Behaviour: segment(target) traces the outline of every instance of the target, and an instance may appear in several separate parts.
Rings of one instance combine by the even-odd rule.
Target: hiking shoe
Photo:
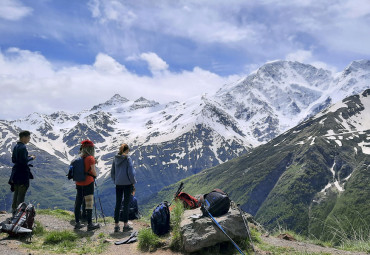
[[[86,225],[79,223],[81,222],[77,222],[74,227],[75,231],[76,229],[80,229],[84,227]]]
[[[115,234],[116,233],[120,231],[120,227],[119,226],[115,226],[114,229]]]
[[[132,227],[128,225],[129,226],[124,226],[122,230],[123,232],[128,231],[134,230],[133,229],[133,227]]]
[[[96,223],[91,223],[87,225],[87,231],[89,231],[100,228],[100,224]]]

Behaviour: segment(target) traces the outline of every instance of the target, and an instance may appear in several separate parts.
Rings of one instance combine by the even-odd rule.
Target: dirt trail
[[[305,252],[326,253],[336,255],[367,255],[370,253],[360,252],[353,252],[340,250],[332,248],[324,247],[312,244],[304,243],[305,242],[291,241],[285,240],[274,237],[268,236],[270,237],[262,237],[262,240],[267,243],[271,245],[281,247],[292,248],[297,251]]]
[[[117,255],[121,254],[130,255],[128,254],[135,255],[145,254],[137,249],[138,243],[115,245],[114,242],[127,238],[131,234],[127,232],[113,233],[114,223],[110,223],[106,225],[102,224],[101,228],[93,232],[89,232],[91,240],[97,240],[100,233],[104,233],[106,242],[110,243],[106,250],[101,254],[106,255]],[[320,253],[319,252],[336,255],[347,255],[351,254],[358,255],[368,255],[367,253],[361,252],[351,252],[338,250],[300,242],[284,240],[269,236],[271,237],[262,237],[263,241],[274,246],[292,248],[297,251],[305,252]],[[0,255],[49,254],[48,252],[44,252],[29,250],[20,246],[25,242],[17,239],[9,239],[4,233],[0,237]],[[37,215],[36,220],[42,223],[46,230],[73,230],[73,222],[66,221],[49,215]],[[180,255],[185,253],[176,253],[172,251],[167,247],[164,247],[154,252],[146,253],[152,255]],[[147,224],[139,221],[131,221],[134,230],[138,230],[142,228],[149,227]],[[0,222],[11,215],[7,214],[5,215],[0,215]],[[257,254],[270,254],[267,252],[257,251]],[[79,232],[86,232],[86,228],[79,230]]]

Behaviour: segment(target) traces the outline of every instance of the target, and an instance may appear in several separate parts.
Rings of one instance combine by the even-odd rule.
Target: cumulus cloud
[[[169,66],[168,65],[167,63],[156,54],[152,52],[147,52],[149,53],[142,53],[140,56],[141,59],[146,61],[148,63],[150,71],[153,73],[151,74],[155,74],[161,71],[167,70]]]
[[[0,1],[0,18],[6,19],[7,20],[16,21],[21,19],[31,14],[33,10],[32,8],[25,6],[18,0],[4,0]]]
[[[134,101],[141,96],[164,103],[175,100],[181,101],[197,95],[214,92],[226,83],[236,80],[238,76],[223,77],[198,67],[190,71],[183,71],[176,73],[167,71],[158,76],[139,76],[128,71],[124,66],[108,55],[99,52],[93,65],[75,65],[58,69],[47,59],[39,53],[13,48],[0,53],[0,74],[1,80],[0,85],[2,108],[0,119],[11,119],[23,117],[33,112],[50,113],[61,110],[69,112],[75,112],[90,108],[94,105],[104,102],[117,93]],[[157,63],[156,70],[166,70],[167,64],[154,53],[150,54],[146,53],[149,61]]]
[[[108,55],[100,53],[96,56],[96,60],[93,66],[94,66],[97,71],[108,74],[119,74],[127,71],[125,67],[119,63],[114,59]]]
[[[243,1],[238,0],[172,1],[163,0],[153,1],[146,1],[142,0],[121,2],[106,0],[90,0],[90,10],[94,18],[102,24],[109,25],[109,31],[114,27],[116,31],[110,33],[111,37],[102,36],[100,40],[113,55],[125,52],[124,58],[132,54],[140,55],[142,51],[151,51],[156,52],[172,66],[171,55],[160,48],[165,43],[169,48],[180,49],[185,48],[185,52],[176,52],[185,59],[189,56],[188,52],[195,42],[195,54],[202,54],[202,64],[206,65],[207,54],[213,54],[218,56],[220,47],[225,58],[229,52],[237,58],[247,57],[250,61],[245,61],[241,66],[264,62],[270,59],[283,59],[287,54],[316,47],[312,57],[322,61],[334,63],[333,55],[343,55],[370,56],[370,38],[366,32],[369,23],[370,5],[369,1],[364,0],[342,1],[332,0],[324,1],[304,0],[300,1],[290,0],[277,0]],[[221,57],[215,61],[220,62]],[[319,49],[321,57],[318,56]]]

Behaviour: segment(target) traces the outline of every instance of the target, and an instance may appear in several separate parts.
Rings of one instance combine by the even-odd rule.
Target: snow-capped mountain
[[[337,74],[302,63],[285,61],[275,61],[266,64],[253,73],[237,82],[226,85],[215,94],[195,97],[182,102],[173,102],[162,104],[142,97],[136,100],[130,100],[117,94],[107,101],[75,114],[59,112],[49,115],[34,113],[25,118],[13,121],[0,121],[0,127],[4,137],[5,132],[12,133],[14,138],[18,129],[26,129],[33,132],[31,143],[38,148],[54,156],[66,165],[78,154],[80,140],[88,138],[96,144],[100,179],[107,180],[113,156],[118,150],[119,145],[124,142],[130,145],[139,183],[138,190],[145,190],[145,195],[138,192],[138,196],[146,197],[163,187],[206,168],[212,167],[241,155],[250,149],[268,141],[335,102],[370,87],[370,61],[353,61],[343,72]],[[1,140],[0,147],[4,159],[10,155],[11,146],[8,140]],[[10,162],[0,160],[0,167]]]
[[[235,202],[240,204],[243,210],[254,215],[257,221],[272,230],[282,226],[300,233],[324,240],[333,240],[344,233],[348,236],[353,236],[357,233],[362,233],[364,226],[370,219],[368,199],[370,195],[369,183],[370,177],[370,88],[361,93],[348,97],[278,136],[267,143],[251,150],[246,154],[210,169],[205,170],[181,181],[189,194],[203,194],[217,187],[222,188]],[[165,198],[170,197],[178,187],[180,182],[164,188],[147,202],[145,209],[148,210]]]

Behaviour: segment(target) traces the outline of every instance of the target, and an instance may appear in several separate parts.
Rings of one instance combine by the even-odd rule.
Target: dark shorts
[[[91,183],[91,184],[84,186],[76,185],[76,189],[82,193],[84,197],[85,196],[92,195],[94,194],[94,182]]]

